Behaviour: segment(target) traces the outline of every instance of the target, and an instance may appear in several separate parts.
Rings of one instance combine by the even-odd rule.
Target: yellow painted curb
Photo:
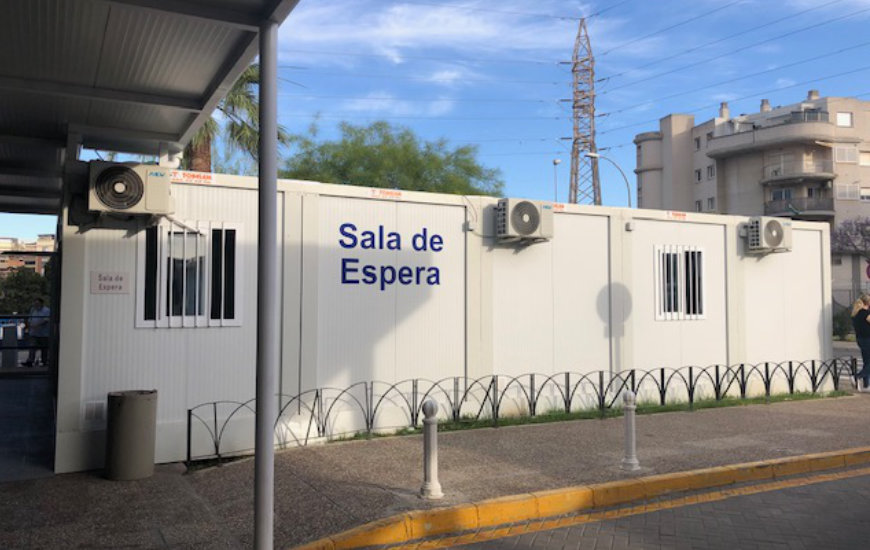
[[[827,470],[870,463],[870,446],[846,450],[821,453],[682,472],[663,474],[498,498],[468,504],[405,513],[369,523],[347,531],[297,547],[296,550],[337,550],[395,544],[423,538],[558,516],[650,499],[684,491],[719,487],[744,482],[778,479],[786,476]],[[698,495],[698,502],[704,501],[703,495]]]

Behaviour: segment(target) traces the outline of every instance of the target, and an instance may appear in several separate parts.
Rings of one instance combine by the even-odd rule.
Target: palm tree
[[[229,147],[246,153],[256,160],[258,155],[259,123],[259,107],[257,89],[259,83],[260,69],[258,64],[251,64],[242,74],[216,108],[227,119],[223,126]],[[211,146],[221,130],[221,126],[213,116],[205,122],[186,147],[184,153],[183,167],[192,171],[210,172],[212,168]],[[289,144],[289,136],[284,128],[278,126],[278,139],[280,144]]]

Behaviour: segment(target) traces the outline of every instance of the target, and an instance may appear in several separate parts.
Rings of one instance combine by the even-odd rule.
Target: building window
[[[694,139],[694,143],[695,149],[696,151],[700,150],[701,146],[701,138],[699,137],[695,137]]]
[[[700,200],[696,200],[695,203],[695,209],[697,212],[701,212],[702,210],[702,201]]]
[[[713,139],[714,135],[715,134],[711,131],[706,133],[706,140],[708,144]]]
[[[778,189],[773,189],[771,192],[771,200],[775,201],[790,200],[792,197],[792,188],[780,188]]]
[[[710,196],[707,200],[707,211],[711,211],[715,210],[715,198]]]
[[[236,304],[241,303],[239,277],[241,270],[238,248],[239,225],[219,223],[191,223],[167,222],[147,228],[139,237],[139,267],[137,277],[137,327],[181,327],[238,326],[242,321]]]
[[[697,169],[694,171],[695,181],[696,183],[702,181],[702,173],[701,169]]]
[[[860,152],[859,155],[859,164],[862,166],[870,166],[870,152]]]
[[[836,125],[840,127],[853,127],[853,117],[851,112],[837,112],[836,117]]]
[[[821,187],[807,187],[807,197],[813,199],[813,198],[818,199],[824,197],[824,189]]]
[[[707,179],[712,179],[715,175],[715,165],[708,165],[706,170],[707,172]]]
[[[835,161],[842,163],[858,163],[858,152],[856,146],[841,145],[835,146]]]
[[[832,265],[842,265],[842,256],[838,255],[834,255],[833,257],[832,255]]]
[[[866,202],[870,202],[870,188],[862,188],[859,190],[860,196],[860,200]]]
[[[860,198],[859,184],[850,184],[838,183],[835,187],[835,198],[838,200],[859,200]]]
[[[655,248],[655,281],[656,319],[664,321],[702,319],[704,315],[703,250],[697,247],[685,246],[661,246]]]

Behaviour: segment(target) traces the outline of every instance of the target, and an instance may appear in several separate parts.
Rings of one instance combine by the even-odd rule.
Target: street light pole
[[[627,193],[628,207],[631,208],[632,206],[631,201],[631,197],[630,184],[627,177],[623,171],[616,162],[609,158],[598,153],[594,152],[586,152],[584,157],[590,158],[607,160],[609,162],[618,170],[625,182]]]
[[[558,196],[557,173],[557,167],[561,162],[561,160],[557,158],[558,159],[553,159],[554,175],[554,202],[558,202]]]

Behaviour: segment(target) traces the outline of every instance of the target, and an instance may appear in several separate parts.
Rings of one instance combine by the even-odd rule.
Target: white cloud
[[[455,103],[452,99],[444,97],[426,101],[413,101],[396,98],[392,93],[382,91],[369,93],[366,97],[344,101],[338,105],[339,110],[368,114],[375,116],[381,115],[398,116],[439,116],[448,114],[455,108]]]
[[[338,0],[330,3],[300,3],[282,27],[280,33],[280,46],[287,54],[289,50],[334,51],[384,55],[394,63],[407,62],[415,53],[451,50],[488,57],[507,52],[533,54],[545,51],[556,51],[569,58],[577,28],[576,20],[526,15],[529,10],[527,2],[502,2],[496,7],[483,2],[479,11],[447,6],[385,2],[378,0]],[[584,11],[581,3],[546,0],[535,5],[534,12],[541,13],[581,15]],[[347,59],[333,59],[331,63],[347,63]]]
[[[778,78],[775,82],[775,86],[778,88],[783,88],[793,86],[797,83],[795,80],[787,78]]]

